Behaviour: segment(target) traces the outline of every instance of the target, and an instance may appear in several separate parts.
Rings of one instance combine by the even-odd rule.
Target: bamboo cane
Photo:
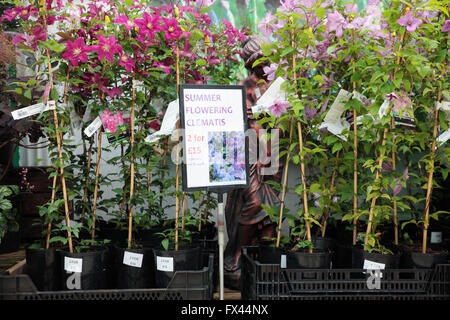
[[[179,163],[180,157],[179,153],[180,151],[179,144],[177,144],[177,154],[176,175],[176,206],[175,227],[175,251],[178,251],[178,237],[179,209],[180,211],[179,204],[179,194],[178,196],[179,188]],[[176,80],[177,92],[177,96],[179,96],[179,81],[180,67],[179,48],[177,44],[176,49]],[[179,120],[177,123],[177,129],[179,129]]]
[[[369,220],[367,226],[365,238],[364,242],[366,246],[368,243],[368,236],[372,228],[372,222],[374,214],[375,205],[378,197],[372,197],[369,213]],[[380,156],[380,160],[378,162],[378,168],[376,173],[375,182],[379,181],[381,178],[381,169],[383,160],[384,152],[381,152]],[[388,128],[383,129],[383,138],[381,147],[385,147],[386,143]],[[401,51],[403,47],[403,43],[406,32],[405,30],[401,36],[400,42],[399,51]],[[396,62],[398,66],[400,63],[401,58],[399,55]],[[388,108],[387,112],[388,116],[391,112],[391,104]],[[395,75],[398,70],[398,67],[394,72],[393,78],[395,78]],[[364,252],[368,249],[364,246]]]
[[[303,152],[303,138],[301,122],[297,122],[297,126],[299,138],[300,152],[300,161],[301,161],[300,165],[303,189],[302,191],[305,222],[307,240],[311,242],[311,228],[309,220],[308,222],[309,216],[309,212],[307,198],[306,183],[305,166]],[[310,247],[309,252],[312,253],[312,249]]]
[[[397,202],[395,199],[393,202],[393,213],[394,233],[394,244],[398,246],[398,227],[397,206]],[[395,137],[393,137],[392,156],[392,171],[395,172],[396,168],[396,160],[395,141]],[[393,118],[391,118],[391,130],[395,130],[395,122]]]
[[[431,156],[430,171],[428,172],[427,189],[426,200],[424,212],[424,226],[422,244],[422,253],[425,254],[427,250],[427,236],[429,224],[429,209],[431,201],[431,197],[433,189],[433,178],[435,165],[434,162],[436,145],[437,129],[439,121],[438,115],[440,111],[436,108],[434,112],[433,139],[431,149]],[[441,98],[441,91],[439,91],[438,96],[438,102]]]
[[[327,221],[329,214],[329,210],[330,212],[329,208],[325,213],[322,218],[322,222],[321,233],[322,238],[326,237],[325,236],[326,229],[327,225]],[[333,193],[334,193],[335,185],[335,180],[337,169],[334,169],[332,173],[330,189],[330,193],[329,200],[331,201]],[[340,154],[340,150],[338,150],[336,154],[335,168],[337,168],[338,164],[338,159]]]
[[[56,194],[56,188],[58,173],[58,169],[55,169],[55,174],[53,178],[52,188],[51,203],[53,204],[55,200]],[[68,85],[68,79],[70,72],[70,66],[67,71],[64,92],[64,103],[67,103]],[[52,225],[52,224],[51,220],[48,224],[46,242],[46,249],[48,249],[50,245],[50,240]],[[63,127],[64,123],[64,120],[62,120],[61,124]],[[61,135],[62,137],[62,132]]]
[[[120,218],[122,218],[124,209],[125,207],[127,197],[126,188],[126,183],[124,183],[124,191],[121,204],[119,210]],[[124,159],[124,147],[122,143],[121,146],[121,160],[123,167],[125,166]],[[124,178],[125,182],[128,177],[125,173]]]
[[[185,203],[186,201],[185,196],[185,192],[183,192],[182,202],[181,217],[182,221],[182,225],[181,230],[184,231],[185,227],[185,221],[184,217],[185,209]]]
[[[288,177],[288,170],[290,159],[290,154],[288,153],[287,155],[286,162],[284,170],[284,174],[282,190],[282,195],[280,209],[279,217],[277,234],[276,247],[279,247],[281,238],[281,233],[283,214],[285,203],[285,197],[287,185]],[[289,146],[292,142],[293,130],[294,121],[294,118],[291,118],[289,134]]]
[[[353,153],[354,157],[353,174],[353,214],[356,215],[358,208],[358,201],[357,197],[358,191],[358,156],[357,151],[358,153],[357,132],[357,113],[355,108],[353,108],[353,122],[354,142],[353,140],[354,148]],[[357,216],[353,220],[353,245],[356,245],[357,233]],[[352,85],[355,92],[357,85],[355,80]],[[354,31],[352,28],[352,38],[354,42]],[[353,69],[353,73],[357,72],[355,66]]]
[[[147,186],[147,190],[149,196],[151,192],[151,172],[148,167],[149,163],[149,159],[147,159],[146,164],[146,170]],[[150,201],[149,201],[148,205],[149,215],[151,211],[151,207],[152,205]]]
[[[92,136],[90,140],[90,145],[88,151],[87,149],[88,154],[87,171],[85,183],[85,186],[83,192],[83,201],[84,205],[87,201],[88,191],[89,180],[89,176],[91,164],[92,155],[92,151],[94,140],[94,136]],[[81,220],[84,221],[84,217],[86,209],[85,205],[84,207],[83,205],[81,215]]]
[[[199,220],[198,231],[200,232],[202,228],[202,215],[203,203],[202,205],[203,198],[203,194],[200,194],[199,199]]]
[[[102,130],[102,128],[101,127],[98,131],[97,152],[97,158],[96,169],[94,187],[93,211],[92,214],[92,223],[91,238],[93,244],[95,240],[95,234],[96,216],[97,204],[98,196],[99,174],[101,155]]]
[[[63,163],[61,138],[59,132],[59,127],[58,122],[59,124],[58,116],[55,108],[53,111],[53,119],[55,127],[55,133],[57,141],[57,145],[59,161],[61,166],[60,170],[63,193],[64,204],[65,214],[65,218],[67,229],[69,252],[73,254],[72,236],[70,226],[70,222],[68,202],[66,183],[64,175],[64,168],[62,167]],[[53,88],[53,82],[52,69],[50,59],[51,58],[49,49],[47,47],[46,53],[48,60],[49,60],[47,66],[49,73],[50,87],[52,91]],[[43,16],[45,26],[47,27],[47,21],[45,13]]]
[[[133,73],[133,77],[132,94],[131,117],[131,125],[130,129],[131,133],[130,144],[131,151],[130,178],[130,203],[128,221],[129,226],[128,227],[128,248],[131,248],[132,240],[132,236],[133,214],[133,206],[134,184],[135,167],[134,164],[134,128],[135,106],[135,86],[134,84],[135,76]]]

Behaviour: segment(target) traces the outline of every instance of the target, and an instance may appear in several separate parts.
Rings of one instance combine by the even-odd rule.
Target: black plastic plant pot
[[[323,251],[334,251],[336,245],[336,241],[333,239],[325,237],[326,238],[319,237],[315,237],[311,239],[313,240],[312,241],[314,249],[320,250]]]
[[[143,248],[130,249],[118,246],[114,246],[115,254],[116,288],[121,289],[148,288],[154,288],[155,284],[154,265],[153,249],[145,247]]]
[[[162,225],[152,226],[151,228],[146,230],[142,229],[138,231],[136,237],[138,241],[138,242],[143,244],[147,247],[159,247],[161,244],[162,239],[163,241],[163,236],[157,233],[163,232],[166,228],[166,227]]]
[[[332,257],[332,253],[328,251],[323,252],[317,251],[312,253],[303,251],[293,251],[289,250],[287,253],[287,269],[329,269],[331,266]]]
[[[98,237],[104,239],[110,239],[113,244],[117,244],[125,241],[128,237],[128,230],[122,230],[118,228],[116,224],[112,223],[105,223],[104,221],[103,226],[100,226],[100,228],[97,234]]]
[[[21,235],[20,231],[16,231],[18,232],[6,232],[4,236],[1,240],[0,247],[0,254],[7,253],[9,253],[17,251],[20,249]]]
[[[172,250],[167,251],[163,249],[153,249],[155,270],[155,286],[158,288],[167,288],[176,271],[193,271],[201,269],[201,247],[189,247],[187,248],[180,248],[176,251]]]
[[[281,262],[281,257],[285,252],[284,248],[279,247],[275,247],[267,245],[260,245],[258,248],[258,259],[260,263],[265,264],[280,264]]]
[[[414,250],[403,248],[403,252],[401,260],[401,267],[407,269],[423,269],[434,268],[438,264],[443,264],[447,263],[448,252],[444,251],[431,253],[426,253],[418,252]]]
[[[348,269],[352,268],[352,247],[354,247],[350,244],[347,244],[337,243],[335,247],[334,254],[333,264],[333,268]]]
[[[45,249],[41,248],[29,248],[27,247],[25,251],[26,255],[26,264],[25,271],[29,276],[39,291],[54,291],[60,289],[60,273],[61,267],[59,259],[59,255],[54,248]]]
[[[400,263],[401,253],[395,252],[392,254],[384,254],[373,252],[364,251],[361,247],[356,246],[352,248],[352,268],[359,269],[397,269],[400,267]]]
[[[198,226],[193,227],[189,227],[192,231],[196,232],[193,237],[197,239],[205,239],[210,240],[215,238],[218,232],[217,227],[214,222],[208,220],[206,224],[202,224],[201,229],[198,233]]]
[[[104,247],[90,248],[84,252],[76,253],[71,253],[64,251],[60,251],[61,261],[61,290],[94,290],[107,288],[105,266],[104,267],[105,259],[105,251],[108,250]]]
[[[111,289],[116,287],[116,275],[115,260],[115,256],[116,252],[115,251],[114,244],[110,243],[105,245],[104,244],[105,249],[103,252],[103,257],[102,255],[104,269],[103,269],[105,280],[105,285],[107,289]]]

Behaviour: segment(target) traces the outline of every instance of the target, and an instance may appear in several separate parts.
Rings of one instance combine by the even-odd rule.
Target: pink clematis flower
[[[85,63],[88,61],[88,57],[86,53],[89,52],[89,47],[85,46],[84,39],[80,37],[81,38],[77,38],[74,42],[67,40],[66,45],[66,50],[62,55],[63,58],[69,60],[73,66],[78,66],[78,61]]]
[[[20,6],[18,7],[17,7],[10,9],[4,11],[4,15],[1,17],[0,21],[4,20],[8,20],[10,22],[16,18],[24,8],[25,7]]]
[[[135,23],[132,20],[128,19],[128,17],[124,15],[121,15],[117,17],[113,22],[117,24],[122,24],[127,28],[125,29],[129,30],[135,27]]]
[[[130,73],[133,68],[135,67],[135,63],[132,58],[127,55],[124,53],[122,53],[119,59],[119,60],[118,64],[121,66],[126,68],[127,73]]]
[[[287,101],[283,101],[277,98],[274,100],[274,104],[272,105],[268,108],[272,113],[274,115],[278,118],[280,118],[283,113],[286,113],[287,109],[288,105],[289,107],[289,102]]]
[[[399,24],[406,27],[406,30],[409,32],[414,32],[419,25],[423,23],[423,21],[414,17],[412,11],[410,10],[401,18],[398,19],[397,22]]]
[[[172,19],[166,20],[165,25],[164,23],[165,37],[166,41],[169,42],[173,40],[178,40],[182,34],[182,31],[177,20],[178,19],[173,18]]]
[[[347,24],[344,17],[337,11],[335,10],[334,12],[327,15],[327,21],[326,25],[327,31],[331,32],[332,31],[336,31],[336,35],[338,38],[342,37],[343,31]]]
[[[151,15],[146,12],[143,13],[143,18],[141,19],[136,19],[134,20],[135,24],[139,27],[139,34],[143,35],[147,35],[149,39],[152,39],[155,32],[157,32],[161,30],[161,26],[159,23],[160,19],[159,15]]]
[[[39,11],[38,9],[33,6],[35,5],[30,5],[22,9],[19,13],[19,14],[23,19],[27,20],[30,16],[30,15],[37,16],[37,15]]]
[[[98,52],[98,56],[99,60],[103,60],[106,58],[110,63],[114,62],[114,54],[119,54],[122,52],[122,48],[120,45],[116,45],[116,40],[114,36],[115,35],[110,35],[109,39],[102,35],[98,35],[97,38],[100,42],[96,45],[92,45],[92,51]]]

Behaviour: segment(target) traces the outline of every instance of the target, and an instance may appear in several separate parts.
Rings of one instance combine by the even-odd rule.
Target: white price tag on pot
[[[365,259],[364,262],[363,269],[368,270],[384,270],[385,268],[385,264],[380,263],[368,260]],[[380,277],[382,278],[382,273],[380,273]]]
[[[64,270],[70,272],[82,272],[82,262],[83,262],[81,258],[78,258],[64,257]]]
[[[366,269],[372,270],[376,270],[385,269],[385,264],[380,263],[371,261],[369,260],[364,260],[364,262],[363,269],[368,270]]]
[[[124,254],[123,260],[123,264],[134,267],[140,268],[142,267],[143,255],[144,254],[135,253],[127,251],[125,251]]]
[[[442,241],[442,232],[431,232],[431,237],[430,242],[434,244],[437,243],[441,243]]]
[[[161,257],[157,256],[157,270],[167,272],[172,272],[174,271],[174,267],[173,258],[171,257]]]
[[[86,136],[91,137],[93,133],[94,133],[101,127],[102,123],[101,118],[99,116],[84,130],[84,134],[85,132]]]
[[[281,255],[280,268],[287,268],[287,266],[286,255]]]

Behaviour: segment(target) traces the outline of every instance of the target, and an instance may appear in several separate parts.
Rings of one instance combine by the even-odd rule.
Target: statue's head
[[[262,44],[266,44],[269,43],[256,34],[252,34],[247,37],[243,42],[242,47],[243,45],[241,57],[243,58],[245,64],[245,68],[251,72],[256,74],[259,78],[265,78],[263,68],[264,66],[268,65],[268,62],[264,62],[257,65],[257,66],[253,67],[253,63],[264,56],[261,47]]]

